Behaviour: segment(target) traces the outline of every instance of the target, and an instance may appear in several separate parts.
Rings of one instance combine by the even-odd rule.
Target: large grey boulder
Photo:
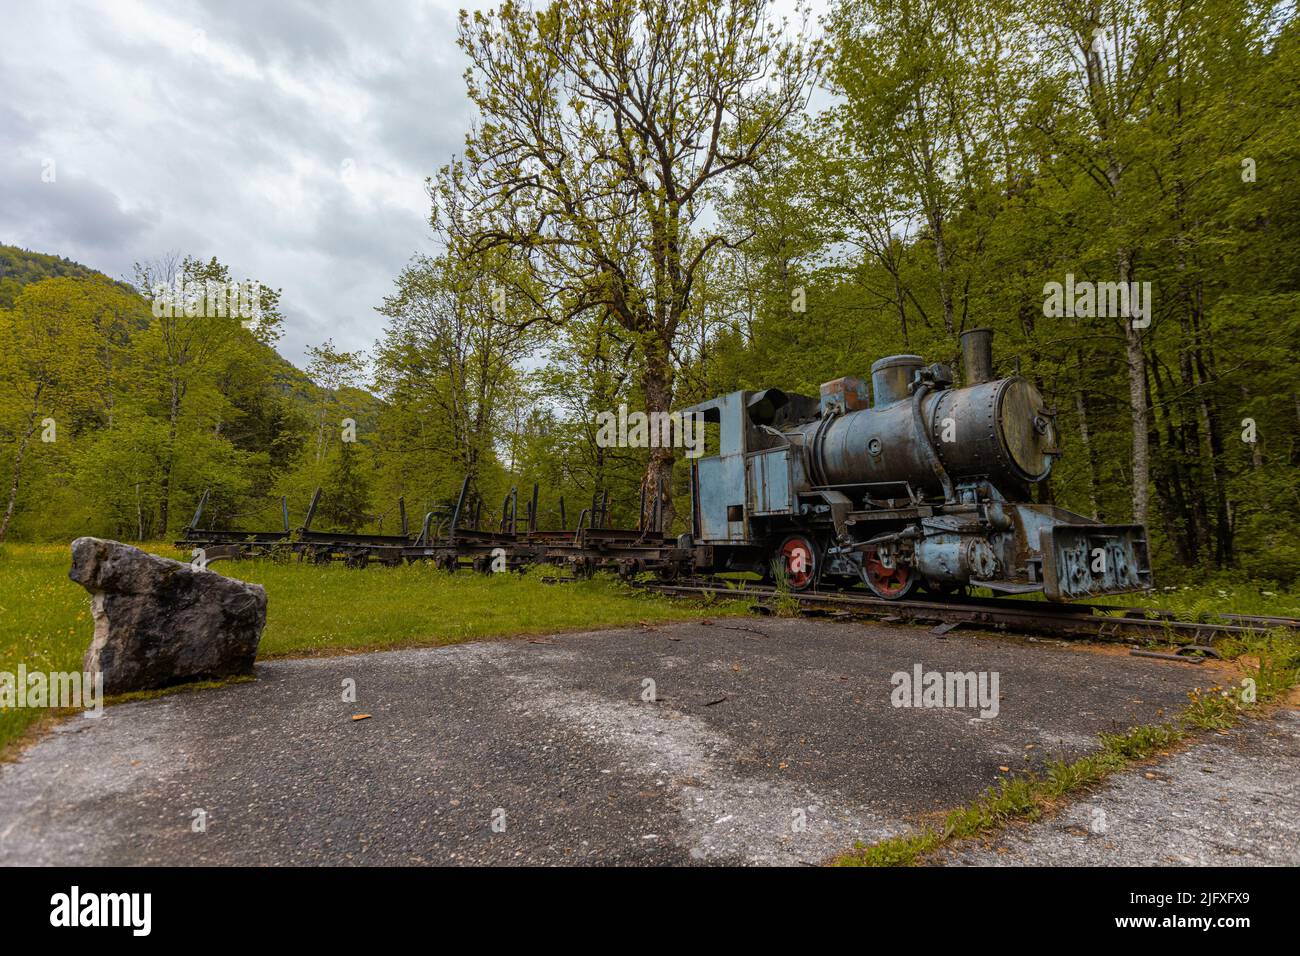
[[[82,536],[73,542],[70,578],[90,591],[95,628],[93,640],[85,656],[86,672],[102,672],[105,694],[161,688],[194,680],[223,678],[251,673],[266,617],[267,600],[264,588],[154,555],[115,541]]]

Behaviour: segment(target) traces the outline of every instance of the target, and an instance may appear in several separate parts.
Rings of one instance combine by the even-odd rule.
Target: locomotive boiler
[[[783,576],[796,591],[824,582],[862,581],[880,598],[901,599],[918,587],[940,594],[981,586],[1003,594],[1039,591],[1054,602],[1151,586],[1147,537],[1142,525],[1107,525],[1046,503],[1032,501],[1031,488],[1047,478],[1059,451],[1054,412],[1031,382],[1018,375],[994,378],[991,330],[975,329],[961,335],[964,381],[958,387],[950,367],[912,355],[891,355],[872,364],[870,385],[850,376],[823,384],[817,399],[774,389],[734,392],[684,410],[703,418],[710,441],[705,456],[691,462],[692,541],[696,569],[708,571],[750,570]]]

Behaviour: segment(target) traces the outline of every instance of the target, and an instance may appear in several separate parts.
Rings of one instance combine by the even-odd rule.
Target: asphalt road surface
[[[1111,779],[1106,787],[1084,796],[1049,821],[1006,829],[995,839],[943,853],[941,861],[951,865],[1001,865],[1139,866],[1162,865],[1300,865],[1300,712],[1285,709],[1268,721],[1243,723],[1232,731],[1210,736],[1159,764],[1130,770]]]
[[[855,845],[904,831],[926,815],[973,799],[1002,775],[1091,750],[1098,732],[1158,720],[1184,705],[1188,689],[1214,681],[1212,669],[1129,657],[1126,653],[955,632],[939,639],[925,629],[803,619],[719,620],[257,665],[257,681],[112,707],[100,719],[68,719],[0,771],[0,864],[792,864],[821,862]],[[981,719],[979,707],[897,707],[893,674],[925,670],[998,674],[997,716]],[[1296,744],[1293,737],[1264,748],[1291,784],[1269,790],[1256,761],[1251,771],[1259,800],[1234,818],[1295,813]],[[1251,862],[1297,862],[1292,836],[1249,857]],[[1012,862],[1016,854],[990,845],[954,862]],[[1223,797],[1231,774],[1191,776]],[[1154,842],[1147,863],[1179,862]],[[1120,827],[1126,818],[1114,805],[1107,819]],[[1076,852],[1059,862],[1095,862]],[[343,700],[354,680],[356,701]]]

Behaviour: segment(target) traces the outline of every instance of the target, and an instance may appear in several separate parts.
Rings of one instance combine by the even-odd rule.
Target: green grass
[[[1256,700],[1247,700],[1242,687],[1200,687],[1189,693],[1189,704],[1173,722],[1133,727],[1119,734],[1099,734],[1100,750],[1070,762],[1058,761],[1049,765],[1044,774],[1027,774],[1006,778],[970,804],[950,811],[939,826],[932,825],[867,846],[859,845],[833,862],[840,866],[913,866],[947,843],[991,834],[1013,821],[1035,821],[1076,792],[1100,783],[1112,774],[1163,753],[1193,732],[1230,728],[1255,707],[1276,700],[1300,682],[1300,642],[1282,632],[1223,643],[1221,651],[1236,656],[1246,674],[1256,682]]]
[[[941,826],[926,826],[917,831],[858,848],[834,861],[839,866],[911,866],[947,843],[989,834],[1015,820],[1032,821],[1040,817],[1070,792],[1098,783],[1113,773],[1170,747],[1184,737],[1184,731],[1169,724],[1133,728],[1121,734],[1101,734],[1102,750],[1069,763],[1059,761],[1049,765],[1044,774],[1021,775],[1004,779],[972,803],[948,812]]]
[[[538,573],[481,575],[466,571],[448,574],[423,563],[394,568],[348,569],[339,564],[321,566],[267,561],[219,562],[212,567],[225,575],[264,585],[268,595],[268,619],[259,651],[259,659],[422,645],[437,646],[471,640],[573,630],[746,613],[745,602],[685,602],[635,590],[606,577],[563,584],[543,584]],[[79,671],[93,629],[88,593],[67,579],[70,557],[67,545],[7,545],[0,549],[0,672],[15,673],[20,662],[30,671]],[[33,708],[0,710],[0,751],[46,712]],[[179,559],[186,557],[168,545],[155,545],[150,551]]]
[[[1275,586],[1263,587],[1242,583],[1222,583],[1212,582],[1198,585],[1166,586],[1158,587],[1149,592],[1137,592],[1097,596],[1079,602],[1117,608],[1146,608],[1173,611],[1181,621],[1208,621],[1222,614],[1292,617],[1300,618],[1300,592]],[[978,588],[971,591],[972,595],[984,597],[1000,597],[1031,601],[1046,601],[1041,591],[1018,595],[996,595],[988,589]]]
[[[1212,584],[1157,587],[1151,594],[1140,593],[1109,596],[1091,603],[1128,607],[1145,607],[1171,610],[1177,613],[1181,620],[1206,621],[1219,614],[1300,617],[1300,593],[1273,588],[1262,588],[1241,584]]]
[[[93,630],[89,597],[83,589],[68,580],[69,552],[67,546],[6,544],[0,551],[0,672],[16,673],[19,663],[24,663],[29,671],[78,671]],[[32,708],[0,709],[0,750],[47,712]]]

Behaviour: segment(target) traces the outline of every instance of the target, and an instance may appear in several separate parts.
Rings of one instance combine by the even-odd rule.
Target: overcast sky
[[[381,319],[374,312],[401,266],[416,251],[431,251],[423,179],[461,149],[471,110],[464,94],[462,57],[455,45],[455,0],[384,0],[380,3],[228,0],[205,2],[36,2],[0,1],[0,242],[66,256],[116,277],[131,277],[133,262],[174,250],[223,260],[239,278],[253,277],[282,288],[286,324],[279,351],[300,364],[304,347],[331,337],[340,348],[368,348],[377,336]],[[54,182],[42,181],[52,159]]]
[[[465,62],[455,43],[456,11],[466,0],[196,0],[83,2],[0,0],[0,242],[65,256],[116,277],[132,278],[132,263],[175,251],[205,258],[215,255],[239,278],[255,278],[282,289],[285,332],[279,351],[301,366],[305,347],[331,338],[340,349],[369,349],[382,329],[375,310],[412,253],[433,251],[423,179],[461,150],[471,116],[462,78]]]

